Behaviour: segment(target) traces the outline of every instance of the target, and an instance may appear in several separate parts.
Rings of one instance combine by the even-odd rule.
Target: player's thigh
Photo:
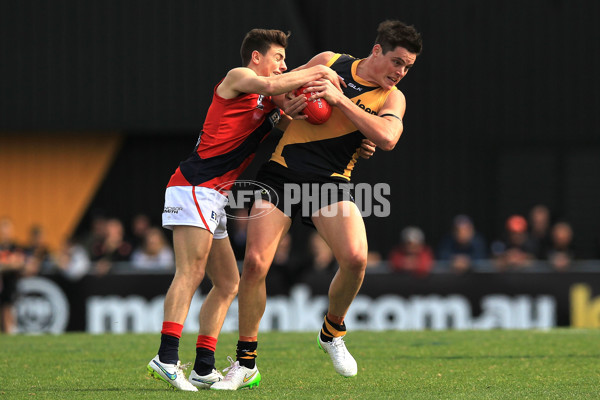
[[[244,268],[248,265],[264,268],[270,266],[281,238],[287,233],[291,225],[291,218],[285,214],[270,202],[263,200],[257,200],[254,204],[251,210],[247,228],[246,251],[244,263]]]
[[[209,231],[205,229],[193,226],[186,226],[182,225],[173,227],[173,242],[176,264],[176,273],[182,273],[204,271],[209,254],[211,250],[213,239],[213,234]]]
[[[237,291],[237,286],[239,283],[239,271],[236,259],[229,240],[229,236],[221,239],[213,239],[212,246],[207,263],[206,272],[209,277],[215,286],[226,288]]]
[[[328,244],[340,264],[345,263],[361,264],[366,262],[368,248],[365,225],[357,205],[350,201],[343,201],[324,207],[312,216],[313,223],[320,234]]]

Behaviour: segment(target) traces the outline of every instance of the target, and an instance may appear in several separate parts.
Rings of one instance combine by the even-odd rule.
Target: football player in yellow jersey
[[[245,259],[238,293],[239,309],[239,341],[237,347],[237,361],[222,382],[215,383],[211,388],[217,390],[235,390],[244,386],[243,382],[259,372],[255,363],[259,325],[266,306],[266,293],[265,280],[279,242],[291,226],[294,209],[289,207],[285,184],[340,184],[339,194],[343,196],[347,194],[341,185],[346,184],[364,138],[372,145],[387,151],[394,149],[403,131],[402,119],[404,115],[406,104],[404,95],[395,87],[414,64],[423,44],[420,35],[414,28],[399,21],[386,21],[379,24],[376,41],[368,57],[359,59],[328,52],[318,54],[301,68],[307,68],[320,64],[329,66],[342,77],[348,86],[342,92],[328,81],[320,80],[310,82],[306,91],[315,92],[313,98],[322,97],[334,107],[331,124],[325,123],[322,128],[310,127],[306,121],[293,121],[284,134],[271,160],[260,171],[257,178],[276,192],[255,202],[250,212]],[[317,343],[331,357],[335,371],[346,377],[357,375],[357,363],[345,346],[343,338],[346,332],[344,318],[362,283],[366,268],[368,248],[365,227],[360,211],[350,196],[337,201],[338,197],[330,196],[322,207],[310,209],[309,215],[301,215],[304,221],[313,224],[335,255],[339,268],[330,285],[328,310]],[[302,111],[305,102],[304,95],[291,99],[292,106],[287,106],[286,111]],[[369,107],[365,107],[361,94],[373,90],[381,92]],[[353,100],[352,90],[359,92]],[[322,131],[324,138],[313,132]]]

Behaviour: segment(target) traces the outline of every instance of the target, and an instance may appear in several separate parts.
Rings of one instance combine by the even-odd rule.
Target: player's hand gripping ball
[[[329,118],[332,112],[332,107],[326,100],[322,98],[318,98],[314,100],[310,101],[308,99],[314,93],[308,92],[303,94],[302,92],[304,88],[300,88],[295,91],[296,96],[304,95],[307,99],[307,104],[306,108],[301,112],[307,116],[307,121],[312,124],[316,125],[325,123]]]

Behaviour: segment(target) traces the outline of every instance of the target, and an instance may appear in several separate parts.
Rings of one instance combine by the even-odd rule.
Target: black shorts
[[[354,201],[352,184],[345,180],[326,177],[309,176],[291,170],[273,161],[269,161],[261,167],[257,174],[257,180],[263,185],[259,195],[262,199],[270,202],[292,219],[299,213],[303,223],[314,227],[311,216],[322,208],[341,201]]]

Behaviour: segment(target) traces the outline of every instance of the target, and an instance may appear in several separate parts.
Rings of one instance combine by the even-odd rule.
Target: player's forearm
[[[264,93],[259,93],[264,95],[273,96],[283,94],[298,88],[311,81],[320,79],[326,76],[325,66],[319,65],[312,67],[294,71],[280,75],[265,78],[265,84],[263,89]]]
[[[335,105],[351,120],[361,133],[383,150],[388,151],[393,149],[401,136],[403,130],[402,121],[392,121],[364,111],[354,104],[349,98],[345,97]]]

